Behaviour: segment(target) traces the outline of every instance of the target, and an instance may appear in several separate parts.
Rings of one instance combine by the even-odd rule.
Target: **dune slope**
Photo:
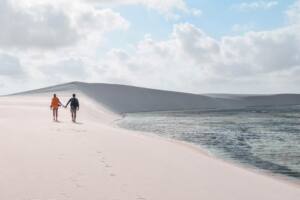
[[[167,91],[144,88],[123,85],[96,83],[88,83],[75,82],[31,91],[22,94],[32,94],[50,92],[56,92],[68,90],[76,91],[80,91],[112,111],[119,113],[141,112],[150,111],[164,111],[187,110],[191,110],[196,109],[200,110],[217,109],[238,109],[256,106],[272,106],[295,105],[300,105],[300,95],[298,94],[261,95],[204,95]]]
[[[126,200],[140,199],[167,200],[180,200],[184,199],[193,200],[205,199],[218,200],[262,199],[267,200],[298,199],[300,195],[300,186],[249,171],[213,158],[191,147],[159,138],[146,136],[141,133],[124,130],[116,127],[111,123],[121,116],[108,110],[96,101],[83,93],[81,88],[77,91],[80,99],[81,107],[77,125],[71,122],[68,110],[60,109],[59,114],[60,123],[52,122],[49,107],[49,101],[53,91],[57,92],[62,101],[66,102],[72,92],[76,89],[67,84],[67,88],[53,88],[48,91],[40,91],[0,98],[0,123],[1,127],[0,138],[0,189],[0,199],[11,200],[27,199],[32,200],[43,199],[68,200],[96,199],[111,200],[121,199]],[[111,91],[108,87],[102,90]]]

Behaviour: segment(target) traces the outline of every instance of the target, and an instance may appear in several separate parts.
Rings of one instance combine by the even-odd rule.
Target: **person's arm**
[[[65,107],[61,102],[59,99],[59,106],[61,106]]]
[[[52,108],[53,100],[51,100],[50,109]]]
[[[71,101],[71,99],[70,99],[65,106],[66,109],[68,105]]]

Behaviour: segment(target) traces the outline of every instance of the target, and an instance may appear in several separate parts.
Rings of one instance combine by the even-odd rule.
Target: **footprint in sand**
[[[74,185],[78,188],[83,188],[83,185],[77,183]]]
[[[141,200],[145,200],[147,199],[141,196],[137,196],[137,198],[135,199]]]
[[[64,154],[60,154],[58,157],[59,160],[63,160],[64,158]]]
[[[98,158],[100,162],[105,163],[105,157],[103,155],[100,159],[100,155],[99,158]]]
[[[106,162],[104,157],[102,157],[102,160],[100,162],[105,165],[103,166],[108,169],[113,167],[107,163]],[[108,176],[115,177],[116,175],[116,174],[112,172],[108,174],[110,175]]]
[[[84,133],[88,131],[84,129],[83,129],[70,129],[71,131],[79,133]]]
[[[105,157],[103,156],[100,158],[99,156],[100,161],[104,166],[104,167],[108,169],[113,167],[108,163],[106,161]],[[114,177],[116,176],[116,174],[112,172],[107,171],[109,172],[109,176]],[[99,155],[103,153],[101,151],[97,151],[98,156]]]
[[[110,173],[110,176],[115,177],[113,176],[117,176],[113,173]]]
[[[97,155],[99,156],[99,161],[102,163],[106,165],[106,161],[104,156],[101,156],[102,152],[101,151],[97,151]],[[100,159],[100,157],[101,157],[101,158]]]
[[[69,198],[68,194],[67,194],[63,192],[59,194],[61,195],[61,196],[65,198]]]
[[[76,178],[72,177],[70,178],[71,182],[73,182],[75,186],[75,187],[79,188],[83,188],[84,187],[81,183],[80,185],[80,181]]]
[[[57,132],[61,132],[61,129],[59,128],[53,128],[50,130]]]

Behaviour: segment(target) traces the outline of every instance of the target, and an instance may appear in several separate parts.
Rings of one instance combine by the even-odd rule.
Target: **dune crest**
[[[109,109],[117,113],[145,112],[154,111],[168,111],[189,110],[230,109],[240,109],[258,106],[275,106],[300,105],[300,94],[287,94],[265,95],[241,95],[219,94],[194,94],[160,90],[152,89],[123,85],[114,84],[94,83],[71,82],[69,83],[59,85],[21,93],[18,94],[32,94],[65,91],[80,91],[96,101],[102,104]]]

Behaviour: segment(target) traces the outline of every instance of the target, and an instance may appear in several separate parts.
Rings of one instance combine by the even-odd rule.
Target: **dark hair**
[[[75,93],[71,96],[75,97],[77,95]]]
[[[57,94],[52,95],[55,97],[56,95]]]

